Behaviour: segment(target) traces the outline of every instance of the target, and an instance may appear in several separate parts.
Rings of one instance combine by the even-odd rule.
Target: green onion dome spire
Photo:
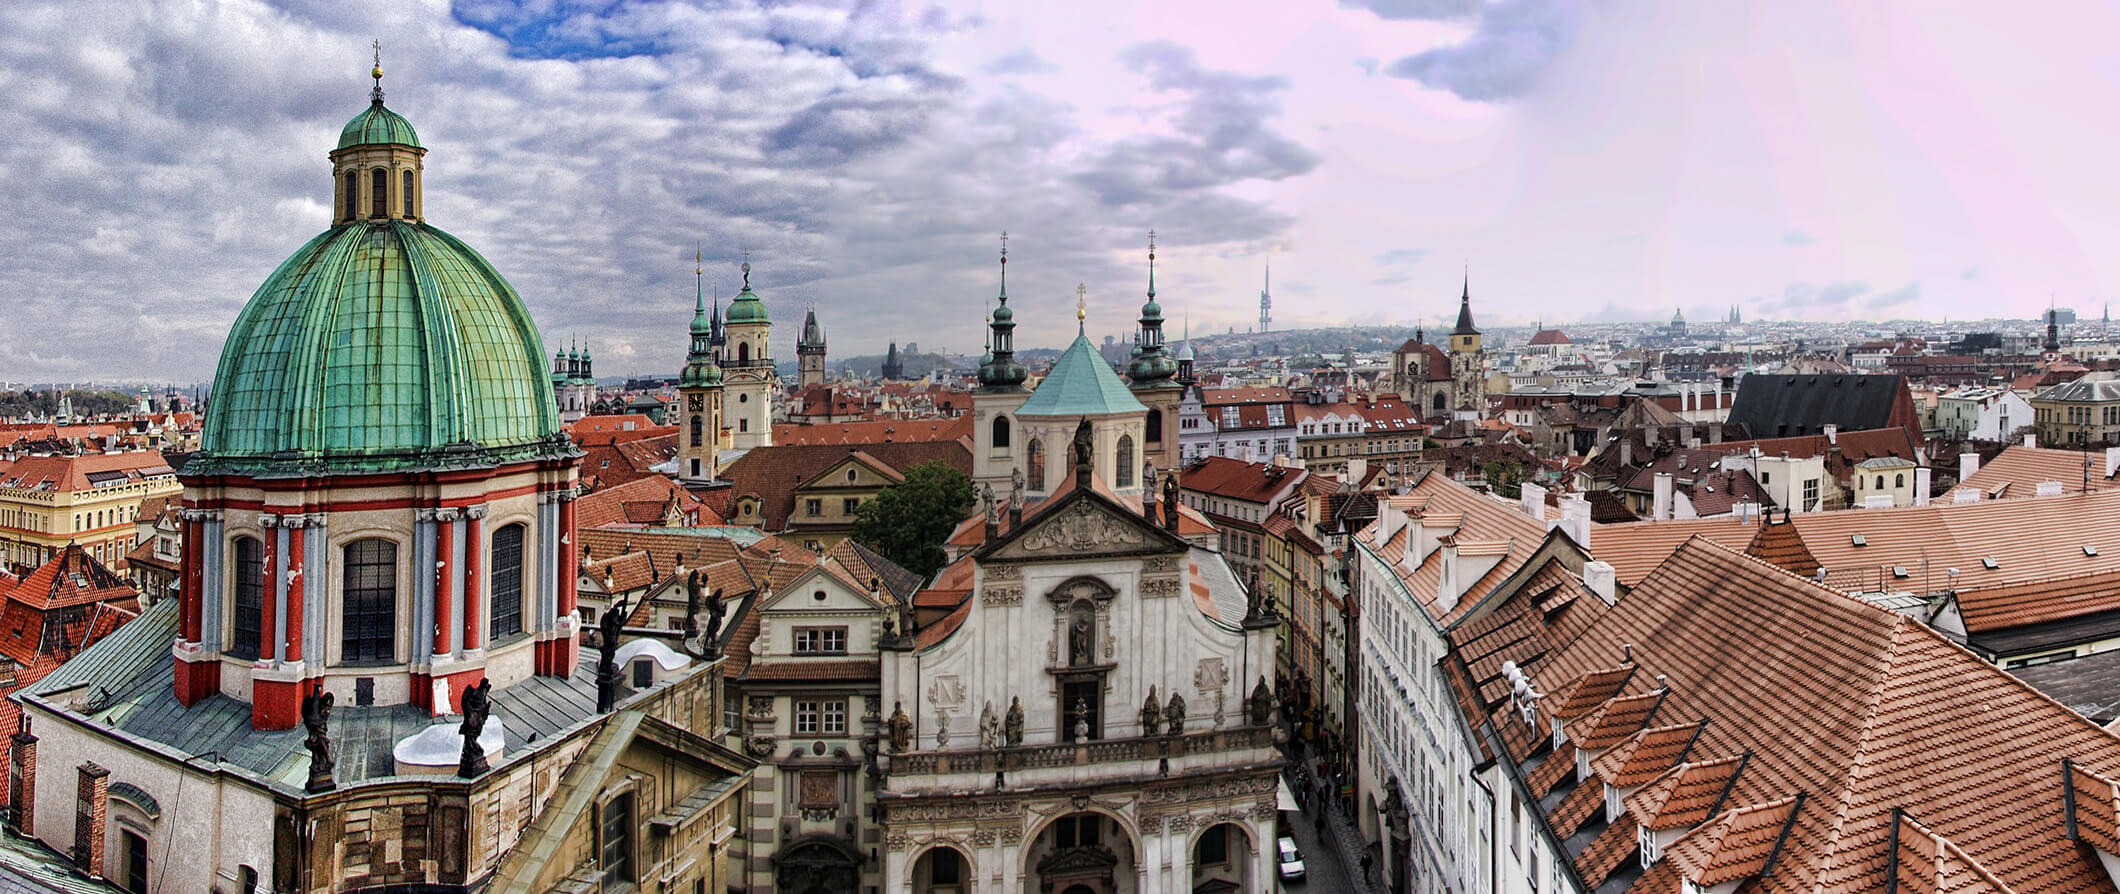
[[[986,355],[976,374],[984,392],[1020,392],[1028,378],[1028,370],[1013,357],[1013,312],[1008,306],[1006,288],[1007,232],[1002,232],[1002,239],[999,305],[990,316],[990,353]]]
[[[741,268],[743,276],[742,289],[733,301],[723,317],[724,325],[730,325],[769,322],[767,310],[761,298],[753,292],[749,282],[750,264],[746,259]]]
[[[238,315],[221,353],[200,447],[187,472],[262,475],[357,473],[463,467],[578,455],[561,428],[541,340],[521,295],[478,253],[459,239],[405,212],[395,192],[390,206],[364,205],[301,247],[267,278]],[[334,161],[344,175],[362,177],[360,196],[367,195],[366,169],[378,151],[406,152],[364,142],[343,146]],[[399,141],[387,134],[392,146],[415,146],[408,123]],[[392,169],[383,185],[395,189],[404,173]],[[381,109],[379,81],[369,116]]]
[[[1149,235],[1149,272],[1147,300],[1142,307],[1135,347],[1126,369],[1130,387],[1137,390],[1167,387],[1178,370],[1177,361],[1166,351],[1162,329],[1163,319],[1157,302],[1154,276],[1155,248],[1153,230]]]
[[[714,324],[706,308],[703,285],[703,254],[696,254],[696,285],[695,314],[689,329],[690,341],[687,362],[680,376],[680,387],[718,387],[722,383],[723,375],[714,359]]]

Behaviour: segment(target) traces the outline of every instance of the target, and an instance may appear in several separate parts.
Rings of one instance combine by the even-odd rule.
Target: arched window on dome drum
[[[342,661],[348,663],[375,663],[394,660],[396,592],[396,544],[391,541],[371,538],[351,542],[343,550],[343,616]]]
[[[1041,440],[1034,438],[1028,442],[1026,469],[1028,487],[1035,490],[1044,490],[1045,478],[1045,458]]]
[[[523,556],[524,524],[509,524],[495,531],[491,540],[491,554],[490,639],[496,640],[522,631]]]
[[[414,216],[414,173],[408,170],[403,173],[403,216],[409,219]]]
[[[690,436],[690,446],[699,447],[703,446],[703,436],[704,432],[703,415],[691,415]]]
[[[1146,429],[1144,439],[1145,443],[1158,444],[1162,442],[1162,435],[1164,415],[1160,409],[1150,409],[1146,416]]]
[[[388,178],[387,173],[384,169],[378,168],[373,171],[371,175],[372,194],[370,208],[371,217],[379,219],[388,217],[388,205],[387,196]]]
[[[239,658],[253,660],[259,657],[263,590],[262,542],[256,538],[239,536],[234,542],[233,606],[231,612],[233,629],[228,654]]]
[[[997,450],[1011,447],[1011,434],[1008,419],[1004,416],[998,416],[991,422],[991,446]]]
[[[1117,466],[1116,473],[1116,486],[1122,488],[1134,486],[1136,473],[1133,466],[1134,454],[1134,444],[1130,435],[1122,435],[1118,440],[1115,456]]]
[[[737,345],[737,365],[741,366],[748,365],[750,357],[750,347],[747,341],[739,341]]]
[[[344,198],[343,203],[344,210],[341,220],[346,221],[354,220],[357,216],[357,201],[359,186],[359,176],[357,171],[348,171],[345,176]]]

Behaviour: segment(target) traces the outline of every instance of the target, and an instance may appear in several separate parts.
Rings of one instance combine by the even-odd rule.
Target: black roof
[[[1754,438],[1772,438],[1822,434],[1825,424],[1837,425],[1840,431],[1860,431],[1891,427],[1895,400],[1908,389],[1903,375],[1806,375],[1752,374],[1742,379],[1727,421],[1744,425]]]

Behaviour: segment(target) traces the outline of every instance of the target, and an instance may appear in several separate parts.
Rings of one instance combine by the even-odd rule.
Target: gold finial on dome
[[[1077,307],[1078,329],[1086,322],[1086,284],[1078,283],[1077,290]]]
[[[383,70],[380,64],[380,44],[379,40],[372,41],[373,59],[373,66],[371,72],[371,76],[376,82],[371,94],[372,101],[378,104],[383,102],[384,95],[379,83],[383,75]]]

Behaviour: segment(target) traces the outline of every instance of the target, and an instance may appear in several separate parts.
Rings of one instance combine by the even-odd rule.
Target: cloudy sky
[[[479,248],[524,294],[550,341],[579,336],[596,350],[599,373],[669,372],[680,362],[697,244],[705,246],[708,286],[732,292],[745,248],[790,355],[796,320],[814,305],[839,356],[877,351],[892,337],[932,350],[977,351],[1001,230],[1011,232],[1011,290],[1024,347],[1072,337],[1074,285],[1087,284],[1091,334],[1122,333],[1142,300],[1147,230],[1158,232],[1160,300],[1199,331],[1253,326],[1263,268],[1272,263],[1276,327],[1448,318],[1466,265],[1483,322],[1717,317],[1735,302],[1752,318],[2031,317],[2051,299],[2095,314],[2120,281],[2120,186],[2111,163],[2120,97],[2120,13],[2105,3],[1665,3],[1642,0],[1129,0],[879,2],[111,2],[0,2],[0,258],[0,378],[207,378],[238,308],[278,262],[328,223],[328,153],[342,123],[365,106],[370,40],[382,40],[389,105],[414,121],[427,148],[428,219]]]

